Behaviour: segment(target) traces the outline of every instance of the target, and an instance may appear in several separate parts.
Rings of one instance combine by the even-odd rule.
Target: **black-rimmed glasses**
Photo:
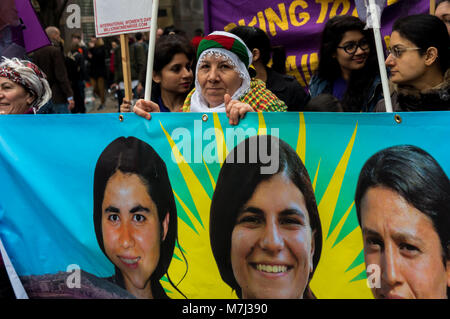
[[[356,41],[352,41],[347,43],[343,46],[337,46],[337,48],[343,49],[347,54],[352,55],[356,53],[358,49],[358,47],[362,49],[364,51],[368,50],[370,46],[368,41],[364,38],[357,42]]]

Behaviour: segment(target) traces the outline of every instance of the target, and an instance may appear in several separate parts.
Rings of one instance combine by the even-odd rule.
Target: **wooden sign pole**
[[[121,34],[120,36],[121,54],[122,65],[124,85],[125,97],[126,100],[131,101],[133,97],[132,90],[131,77],[130,58],[128,40],[128,35],[126,34]]]
[[[435,13],[436,5],[436,1],[434,0],[430,0],[430,9],[429,13],[432,15],[436,14]]]

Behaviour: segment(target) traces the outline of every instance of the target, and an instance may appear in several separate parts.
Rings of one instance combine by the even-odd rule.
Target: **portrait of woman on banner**
[[[253,136],[240,143],[228,155],[220,171],[212,200],[210,214],[210,238],[212,250],[222,279],[243,299],[258,299],[275,298],[289,299],[316,298],[308,286],[320,259],[322,245],[322,230],[313,189],[307,171],[298,155],[288,144],[274,136]],[[268,167],[264,152],[271,159]]]
[[[177,213],[171,185],[165,164],[161,158],[150,145],[134,137],[119,137],[108,145],[99,157],[95,170],[94,181],[94,225],[98,243],[102,251],[115,266],[115,274],[109,279],[125,289],[138,298],[155,299],[168,298],[159,281],[165,275],[174,288],[179,291],[171,281],[167,271],[172,258],[177,237]]]
[[[449,298],[450,274],[450,182],[445,172],[431,155],[416,146],[400,145],[382,150],[370,157],[361,170],[355,196],[355,204],[359,223],[363,233],[364,254],[369,281],[375,299],[405,298],[410,299],[445,299]]]

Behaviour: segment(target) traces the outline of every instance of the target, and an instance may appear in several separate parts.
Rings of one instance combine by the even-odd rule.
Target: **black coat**
[[[303,88],[295,78],[291,76],[281,74],[267,67],[267,76],[266,87],[272,92],[280,99],[284,101],[288,108],[288,111],[294,111],[301,112],[308,102],[310,98],[309,94],[307,94]]]

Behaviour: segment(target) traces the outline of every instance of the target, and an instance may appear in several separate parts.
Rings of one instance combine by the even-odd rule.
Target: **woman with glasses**
[[[449,38],[445,24],[437,16],[425,15],[412,15],[398,20],[394,23],[390,41],[389,55],[385,62],[391,73],[391,94],[393,111],[417,111],[450,110],[450,101]],[[385,111],[384,99],[376,107],[376,111],[381,112]]]
[[[319,66],[317,72],[312,78],[309,87],[311,98],[325,93],[331,94],[341,101],[344,111],[357,112],[371,112],[382,97],[382,89],[373,37],[370,30],[364,30],[365,24],[357,18],[350,16],[335,16],[327,22],[323,31],[319,55]]]

